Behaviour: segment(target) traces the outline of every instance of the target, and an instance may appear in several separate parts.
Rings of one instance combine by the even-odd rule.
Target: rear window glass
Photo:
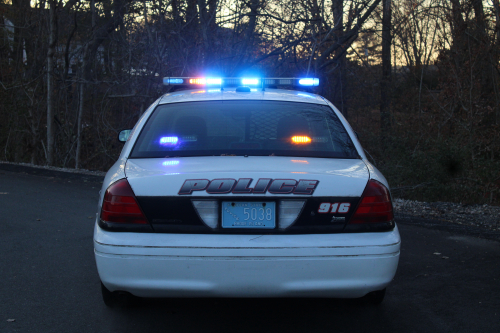
[[[270,101],[252,101],[211,101],[179,103],[158,105],[142,130],[130,156],[134,158],[157,157],[233,155],[242,156],[266,156],[270,155],[283,156],[358,158],[355,148],[339,119],[329,106],[305,103]]]

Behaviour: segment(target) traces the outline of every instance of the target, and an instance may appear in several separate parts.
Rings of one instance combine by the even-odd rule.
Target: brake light
[[[392,221],[394,217],[391,199],[388,189],[381,183],[375,180],[369,180],[369,181],[362,195],[361,201],[356,211],[350,220],[349,224],[379,223]]]
[[[101,211],[101,220],[107,222],[116,223],[139,224],[149,224],[137,201],[130,185],[126,179],[122,179],[109,186],[104,195],[104,200]]]

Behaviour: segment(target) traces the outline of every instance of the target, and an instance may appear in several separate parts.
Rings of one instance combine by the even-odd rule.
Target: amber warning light
[[[206,83],[206,79],[204,78],[192,78],[188,80],[190,84],[205,85]]]
[[[312,141],[310,137],[306,136],[293,136],[291,139],[292,142],[296,144],[308,144]]]

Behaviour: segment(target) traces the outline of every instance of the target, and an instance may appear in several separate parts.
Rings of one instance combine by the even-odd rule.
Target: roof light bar
[[[319,86],[319,78],[246,78],[224,77],[219,78],[215,77],[203,78],[205,77],[166,77],[162,79],[165,86],[173,85],[196,86],[218,86],[222,87],[239,86],[263,87],[276,86],[299,86],[308,87]]]

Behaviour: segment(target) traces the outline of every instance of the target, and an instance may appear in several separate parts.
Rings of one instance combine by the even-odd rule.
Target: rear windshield
[[[329,106],[305,103],[270,101],[214,101],[192,102],[158,105],[141,132],[131,154],[131,158],[189,156],[217,156],[221,155],[252,156],[294,156],[315,157],[358,158],[355,148],[339,119]]]

